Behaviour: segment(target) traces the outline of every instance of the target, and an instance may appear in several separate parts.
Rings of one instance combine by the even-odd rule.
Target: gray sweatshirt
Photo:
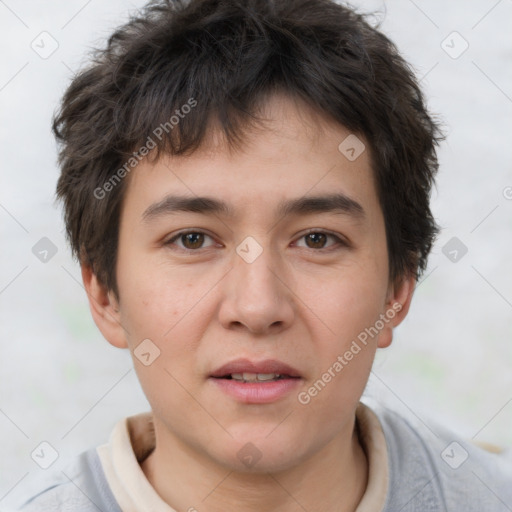
[[[411,422],[385,407],[372,407],[380,422],[386,442],[388,458],[388,488],[384,507],[376,512],[512,512],[512,447],[499,454],[491,453],[464,440],[438,425],[430,429],[413,426]],[[93,448],[79,456],[65,471],[55,475],[54,481],[22,506],[21,512],[122,512],[108,484],[97,451]]]

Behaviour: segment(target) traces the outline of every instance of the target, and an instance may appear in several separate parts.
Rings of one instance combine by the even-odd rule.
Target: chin
[[[264,435],[258,436],[248,434],[244,436],[239,435],[235,437],[237,441],[224,446],[221,453],[217,459],[217,461],[228,469],[239,473],[258,474],[274,473],[287,470],[297,465],[304,454],[298,452],[290,444],[290,436],[286,439],[281,436],[271,439],[272,435],[268,436],[268,432],[272,431],[267,429]]]

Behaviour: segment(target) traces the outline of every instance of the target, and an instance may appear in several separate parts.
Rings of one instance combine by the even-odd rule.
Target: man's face
[[[377,336],[367,332],[393,305],[388,293],[388,259],[383,215],[379,205],[367,149],[355,161],[349,147],[345,154],[337,148],[351,132],[317,117],[318,125],[305,109],[299,116],[293,102],[276,98],[267,104],[268,129],[252,132],[243,150],[230,152],[221,144],[185,157],[163,157],[156,163],[142,160],[130,178],[121,217],[117,269],[119,293],[119,322],[125,327],[106,337],[115,345],[130,347],[141,385],[151,405],[159,437],[192,448],[196,455],[230,468],[249,468],[245,455],[262,456],[255,467],[265,471],[289,468],[326,447],[336,436],[353,428],[354,411],[367,382],[377,345],[388,345],[393,321],[387,320]],[[281,378],[274,382],[245,383],[227,375],[212,376],[219,368],[240,358],[256,364],[270,359],[279,362],[262,373],[279,373],[280,362],[296,369],[295,378]],[[228,211],[202,206],[194,211],[178,210],[171,196],[186,199],[208,198],[226,205]],[[311,202],[306,200],[326,197],[335,200]],[[245,373],[243,363],[232,373]],[[297,205],[285,214],[282,206]],[[343,356],[348,350],[354,357]]]

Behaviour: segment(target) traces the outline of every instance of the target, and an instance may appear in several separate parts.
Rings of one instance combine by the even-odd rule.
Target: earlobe
[[[121,317],[119,304],[112,292],[107,290],[100,282],[90,266],[82,265],[81,268],[82,277],[86,291],[92,316],[94,321],[98,328],[109,343],[118,348],[128,348],[125,330],[121,324]]]
[[[385,307],[385,316],[388,321],[379,336],[378,348],[386,348],[391,344],[393,336],[393,329],[399,325],[404,319],[407,316],[415,288],[416,282],[416,278],[413,275],[403,278],[396,283],[390,286]]]

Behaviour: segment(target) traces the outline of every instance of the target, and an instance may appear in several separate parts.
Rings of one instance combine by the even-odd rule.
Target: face
[[[388,257],[383,215],[379,205],[368,150],[364,150],[354,161],[337,148],[351,133],[284,98],[275,98],[265,105],[266,129],[252,132],[242,150],[228,151],[220,138],[188,157],[162,157],[158,162],[142,161],[130,178],[121,215],[117,270],[119,300],[105,299],[101,312],[98,300],[92,311],[98,325],[111,344],[130,349],[139,379],[154,413],[155,425],[162,437],[193,450],[196,456],[229,468],[244,469],[244,454],[262,456],[257,469],[271,471],[288,468],[322,450],[331,440],[353,428],[354,412],[367,381],[377,347],[390,344],[392,329],[406,314],[412,286],[393,287],[388,284]],[[234,373],[282,374],[258,376],[265,382],[241,382],[242,374],[229,378]]]

